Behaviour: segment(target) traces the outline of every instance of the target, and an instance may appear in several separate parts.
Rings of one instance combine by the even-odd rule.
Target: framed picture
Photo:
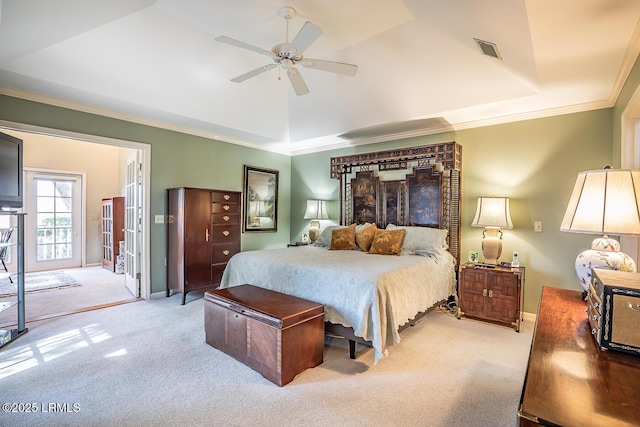
[[[468,262],[470,263],[474,263],[474,264],[479,262],[479,252],[477,251],[470,251],[468,255]]]
[[[383,190],[383,222],[382,226],[386,227],[388,224],[401,225],[401,220],[400,216],[401,214],[401,195],[402,181],[386,181],[382,182]]]
[[[414,168],[412,174],[407,174],[406,179],[406,225],[426,226],[440,228],[443,216],[442,213],[442,173],[433,173],[433,168],[428,167],[426,168]]]
[[[275,170],[254,167],[245,165],[244,170],[243,232],[277,232],[277,213],[279,178],[279,171]]]
[[[378,178],[374,176],[372,171],[362,171],[356,173],[356,177],[351,180],[352,206],[353,223],[360,224],[367,222],[372,223],[377,223],[378,213]]]

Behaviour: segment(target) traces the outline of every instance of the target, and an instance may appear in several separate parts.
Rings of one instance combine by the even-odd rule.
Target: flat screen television
[[[7,210],[14,210],[23,207],[23,141],[7,134],[0,133],[0,209]]]

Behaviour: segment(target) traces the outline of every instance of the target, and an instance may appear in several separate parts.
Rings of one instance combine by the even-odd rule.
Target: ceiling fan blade
[[[239,83],[272,69],[278,65],[274,63],[275,64],[269,64],[256,69],[231,79],[232,82]]]
[[[323,34],[323,30],[319,27],[311,22],[307,21],[295,37],[290,45],[302,52],[312,44],[316,40]]]
[[[262,54],[266,55],[272,58],[276,58],[276,55],[271,51],[249,44],[226,36],[217,36],[215,40],[223,43],[253,51]]]
[[[308,94],[309,90],[304,81],[298,69],[294,67],[288,67],[287,70],[287,74],[289,78],[291,84],[297,96]]]
[[[309,58],[305,58],[298,63],[304,66],[304,67],[314,69],[335,73],[354,76],[359,68],[355,65],[338,62],[321,60]]]

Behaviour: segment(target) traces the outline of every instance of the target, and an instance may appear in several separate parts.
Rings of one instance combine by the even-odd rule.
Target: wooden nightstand
[[[296,242],[294,243],[290,243],[286,246],[289,247],[295,247],[306,246],[310,244],[306,242]]]
[[[459,303],[457,317],[466,316],[511,326],[518,332],[520,327],[522,298],[524,283],[524,267],[514,268],[497,267],[493,268],[482,267],[472,264],[462,264],[459,269],[458,291]]]

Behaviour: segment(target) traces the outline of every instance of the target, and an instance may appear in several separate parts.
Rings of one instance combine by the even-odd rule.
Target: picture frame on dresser
[[[277,232],[277,211],[278,203],[279,171],[276,170],[244,165],[244,180],[243,221],[242,228],[243,232]]]

